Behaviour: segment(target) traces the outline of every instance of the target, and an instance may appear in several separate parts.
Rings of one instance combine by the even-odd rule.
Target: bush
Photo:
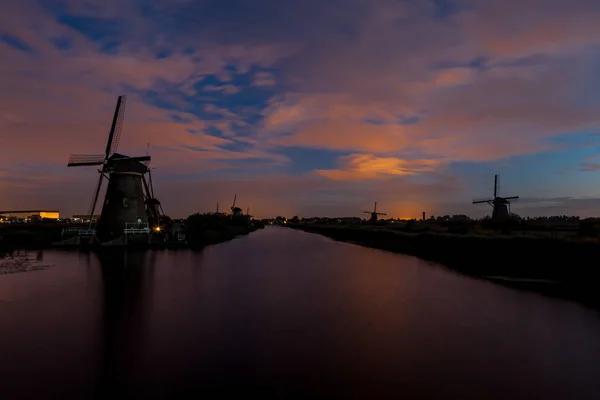
[[[238,227],[242,226],[246,227],[250,225],[250,218],[247,216],[239,216],[233,217],[228,215],[218,214],[201,214],[197,213],[188,217],[186,221],[186,226],[190,234],[201,232],[207,230],[225,230],[229,227]]]
[[[598,235],[598,227],[593,219],[584,219],[586,220],[581,220],[579,223],[579,228],[578,233],[580,237],[597,237]]]

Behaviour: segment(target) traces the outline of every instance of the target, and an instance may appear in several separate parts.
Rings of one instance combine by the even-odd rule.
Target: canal
[[[415,258],[334,241],[325,237],[284,228],[269,227],[253,234],[195,252],[189,250],[102,254],[48,251],[40,255],[50,267],[44,270],[0,276],[0,398],[105,398],[125,395],[146,398],[207,394],[220,399],[232,394],[270,398],[347,398],[600,399],[600,313],[575,303],[523,292],[465,276]]]

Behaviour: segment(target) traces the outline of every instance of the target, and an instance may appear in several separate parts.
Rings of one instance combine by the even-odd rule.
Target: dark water
[[[140,398],[211,394],[210,398],[224,398],[236,392],[237,396],[335,398],[556,399],[600,398],[600,313],[572,303],[551,299],[468,278],[412,258],[333,241],[323,237],[281,228],[268,228],[243,238],[211,247],[202,252],[180,251],[95,255],[50,251],[43,253],[44,261],[55,266],[42,271],[0,276],[0,398],[78,398],[126,396]]]

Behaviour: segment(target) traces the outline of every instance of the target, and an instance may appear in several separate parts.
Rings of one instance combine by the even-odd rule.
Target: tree
[[[291,219],[291,222],[295,224],[299,223],[299,218],[297,215],[295,216]]]

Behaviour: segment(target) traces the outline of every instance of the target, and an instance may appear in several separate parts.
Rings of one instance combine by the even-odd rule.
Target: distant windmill
[[[373,222],[377,222],[378,218],[379,215],[383,215],[385,216],[388,214],[384,213],[378,213],[377,210],[377,202],[374,203],[374,208],[372,212],[370,211],[364,211],[364,213],[371,214],[370,220],[368,221]]]
[[[237,197],[237,194],[235,194],[232,206],[231,205],[232,216],[242,216],[242,209],[238,207],[235,206]]]
[[[109,240],[122,235],[126,223],[150,223],[159,230],[160,218],[163,213],[161,203],[155,198],[150,169],[147,165],[151,158],[149,155],[138,157],[129,157],[116,152],[121,134],[124,116],[126,96],[119,95],[104,155],[71,155],[67,167],[86,166],[101,166],[98,182],[89,211],[90,217],[90,228],[102,183],[104,178],[108,178],[108,184],[102,209],[96,232],[99,240]],[[148,174],[149,180],[145,180],[145,174]]]
[[[472,204],[488,203],[493,207],[492,216],[492,220],[500,220],[508,218],[510,214],[510,200],[517,200],[520,196],[500,197],[498,194],[498,185],[499,177],[496,173],[494,183],[494,197],[491,199],[486,199],[474,200]]]
[[[246,216],[250,218],[254,217],[251,215],[250,214],[250,207],[247,207],[247,209]]]

